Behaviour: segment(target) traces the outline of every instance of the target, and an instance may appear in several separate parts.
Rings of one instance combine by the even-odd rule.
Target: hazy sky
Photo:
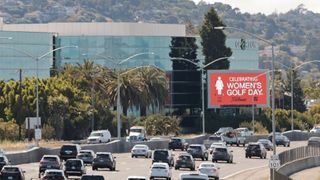
[[[204,1],[212,4],[216,2],[220,2],[222,3],[231,5],[233,9],[234,8],[238,7],[239,8],[241,12],[256,13],[260,12],[268,15],[274,12],[283,13],[284,13],[292,9],[295,9],[298,5],[303,4],[304,4],[307,9],[312,11],[315,12],[320,13],[320,0],[204,0]],[[196,3],[197,3],[201,0],[192,0]]]

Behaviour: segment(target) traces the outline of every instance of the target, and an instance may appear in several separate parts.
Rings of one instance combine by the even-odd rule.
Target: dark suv
[[[81,175],[86,174],[86,169],[82,160],[80,159],[68,159],[65,163],[64,169],[66,177],[71,176],[83,176]]]
[[[63,145],[60,150],[60,159],[62,160],[66,160],[72,158],[76,158],[76,157],[80,151],[81,149],[79,145],[75,144],[66,144],[68,145]]]
[[[107,168],[111,170],[111,171],[115,171],[116,167],[116,163],[115,158],[110,152],[97,152],[95,158],[93,159],[92,166],[92,170],[98,170],[98,168]]]
[[[205,146],[202,144],[192,144],[188,146],[187,152],[193,156],[193,158],[200,158],[203,160],[201,161],[208,160],[208,153]]]
[[[153,155],[152,163],[157,162],[163,162],[168,163],[169,166],[173,167],[174,165],[174,159],[172,154],[171,151],[170,151],[166,149],[156,149],[158,150],[154,150]]]
[[[101,175],[85,175],[81,177],[81,180],[105,180],[103,176]]]
[[[177,160],[176,161],[175,168],[176,170],[182,168],[188,168],[193,171],[195,170],[195,162],[193,158],[190,154],[180,154]]]
[[[177,149],[181,149],[181,151],[187,150],[188,146],[188,143],[184,140],[186,139],[180,138],[172,138],[169,143],[168,145],[169,151],[170,149],[174,150]]]
[[[39,178],[41,177],[41,173],[42,174],[46,171],[44,170],[51,169],[59,169],[57,170],[61,169],[62,164],[61,166],[60,158],[58,156],[54,155],[44,155],[40,161],[39,168]]]
[[[24,175],[25,171],[22,171],[22,169],[18,167],[14,166],[4,166],[1,171],[0,179],[3,180],[25,180],[25,176]]]
[[[260,157],[262,160],[262,158],[266,159],[267,153],[267,152],[264,146],[262,145],[264,144],[258,143],[250,143],[247,147],[245,151],[246,151],[245,157],[248,158],[248,157],[251,158],[253,156]]]

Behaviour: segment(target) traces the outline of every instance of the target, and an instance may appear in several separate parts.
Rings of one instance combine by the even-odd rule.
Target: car
[[[128,175],[127,180],[147,180],[147,178],[143,176],[129,176]]]
[[[64,171],[67,178],[69,177],[67,176],[83,176],[81,175],[86,174],[86,169],[84,165],[83,160],[79,159],[68,159],[65,163],[64,167]]]
[[[244,137],[251,136],[254,134],[252,130],[251,132],[248,128],[244,127],[240,127],[242,128],[238,128],[235,130],[241,134],[241,136],[246,136]]]
[[[230,151],[228,147],[218,147],[214,149],[212,155],[212,162],[218,162],[220,160],[225,161],[229,163],[233,163],[233,153],[232,155],[233,151],[231,149]]]
[[[208,175],[209,178],[214,178],[212,179],[218,180],[219,178],[219,170],[220,168],[215,165],[217,164],[210,162],[204,162],[199,165],[198,170],[200,173]]]
[[[39,165],[39,172],[38,177],[40,178],[43,173],[48,169],[53,169],[60,170],[62,167],[62,162],[61,164],[59,156],[55,155],[44,155],[41,159]]]
[[[134,126],[130,128],[129,135],[126,139],[128,142],[136,142],[143,141],[147,140],[147,136],[145,128],[142,126]]]
[[[24,175],[25,171],[23,171],[20,167],[8,165],[5,165],[2,169],[0,175],[0,179],[3,180],[25,180],[25,176]]]
[[[187,150],[187,152],[193,156],[193,158],[200,158],[203,160],[201,161],[208,160],[208,156],[209,156],[205,146],[202,144],[193,144],[189,145],[189,146]]]
[[[67,180],[66,176],[65,175],[63,170],[51,169],[47,169],[46,171],[45,169],[44,176],[40,179],[43,180]]]
[[[266,150],[271,151],[269,150],[273,150],[273,145],[271,141],[267,139],[260,139],[256,142],[263,144],[263,146],[264,146]]]
[[[109,131],[110,130],[96,130],[98,131],[93,131],[91,132],[89,137],[87,139],[87,143],[93,144],[94,143],[106,143],[111,141],[111,135]]]
[[[168,164],[171,167],[175,166],[174,165],[174,160],[173,155],[171,151],[167,149],[157,149],[153,151],[153,156],[152,163],[160,162],[164,162]]]
[[[7,157],[3,154],[1,154],[0,157],[0,172],[1,170],[5,165],[9,165],[9,161]]]
[[[212,143],[219,142],[224,142],[223,138],[219,135],[212,135],[207,138],[209,139],[204,140],[203,143],[207,149],[208,148],[209,148]]]
[[[320,126],[314,126],[310,131],[310,133],[320,133]]]
[[[308,146],[320,146],[320,137],[310,137],[308,140]]]
[[[115,171],[116,169],[116,161],[111,152],[97,152],[92,164],[92,170],[98,170],[98,168],[107,168],[111,170],[111,171]]]
[[[184,138],[181,138],[173,137],[169,142],[168,146],[169,150],[181,149],[181,151],[187,150],[188,146],[188,144]]]
[[[60,158],[61,160],[65,160],[73,158],[77,158],[76,157],[79,153],[81,149],[81,147],[77,144],[67,144],[63,145],[60,149]]]
[[[83,175],[80,180],[105,180],[104,176],[100,175]]]
[[[131,156],[132,158],[135,157],[142,156],[146,158],[151,158],[152,154],[152,152],[147,145],[141,144],[137,144],[132,148],[131,152]]]
[[[78,159],[82,159],[85,165],[90,164],[92,164],[93,160],[95,156],[95,154],[93,150],[80,150],[80,151],[76,157]]]
[[[225,143],[223,142],[215,142],[211,144],[209,149],[209,153],[212,154],[214,149],[218,147],[227,147]]]
[[[199,173],[183,173],[179,174],[179,180],[209,180],[208,175]]]
[[[275,136],[275,142],[277,146],[279,145],[283,145],[285,147],[290,147],[290,141],[287,137],[282,134],[277,132]],[[272,142],[273,137],[272,139],[272,132],[268,137],[268,139]]]
[[[155,162],[157,163],[153,163],[150,170],[150,180],[152,180],[158,178],[166,178],[167,180],[171,180],[171,178],[172,174],[168,164],[167,163]]]
[[[264,148],[263,144],[259,143],[249,143],[245,151],[245,157],[248,158],[248,157],[250,158],[254,156],[266,159],[267,153],[266,149]]]
[[[190,154],[186,153],[182,154],[180,154],[177,159],[175,164],[175,168],[176,170],[182,168],[188,168],[192,171],[196,170],[195,169],[195,162],[193,158]]]

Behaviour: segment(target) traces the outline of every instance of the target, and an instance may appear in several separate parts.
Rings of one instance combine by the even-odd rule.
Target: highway
[[[92,171],[91,166],[87,166],[87,174],[98,174],[103,175],[106,179],[119,180],[124,180],[130,175],[137,175],[142,176],[149,177],[149,171],[151,164],[151,159],[142,158],[131,158],[131,153],[123,153],[119,154],[113,154],[116,158],[117,163],[116,167],[116,171],[112,172],[107,169],[106,170]],[[217,163],[220,168],[220,179],[234,179],[234,177],[239,175],[239,177],[248,170],[252,171],[256,168],[264,169],[268,168],[268,159],[272,153],[270,150],[268,153],[267,159],[254,158],[250,159],[245,158],[245,154],[244,147],[231,147],[234,156],[233,163],[229,164],[224,162],[219,162]],[[26,179],[37,179],[38,175],[38,171],[39,163],[31,163],[29,164],[25,164],[19,165],[25,172]],[[279,146],[277,149],[277,153],[281,152],[288,149],[306,145],[308,143],[305,141],[296,141],[291,143],[291,147],[285,147]],[[175,170],[172,167],[172,179],[178,179],[179,174],[182,172],[191,172],[187,169]],[[182,151],[174,151],[175,159]],[[198,159],[196,161],[196,166],[198,166],[202,161]],[[211,155],[208,159],[211,160]]]

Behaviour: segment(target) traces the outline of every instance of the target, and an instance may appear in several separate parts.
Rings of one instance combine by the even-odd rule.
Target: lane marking
[[[249,171],[262,168],[268,167],[268,165],[263,165],[265,166],[261,166],[247,169],[239,171],[230,175],[226,176],[222,178],[219,178],[222,180],[227,179],[232,177],[243,173]]]

